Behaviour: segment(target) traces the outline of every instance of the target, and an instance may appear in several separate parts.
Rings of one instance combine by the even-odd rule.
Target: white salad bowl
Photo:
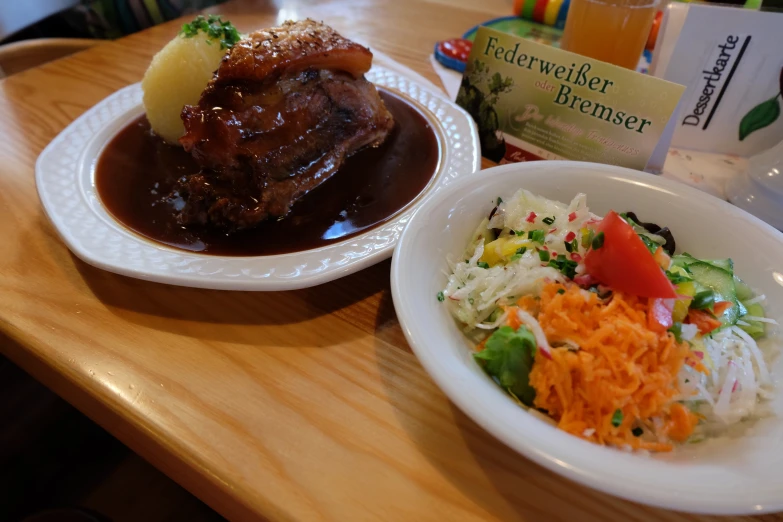
[[[678,252],[687,251],[701,258],[733,258],[737,274],[767,297],[769,316],[780,321],[783,308],[783,234],[742,210],[698,190],[670,180],[619,167],[577,162],[550,161],[507,165],[476,173],[451,185],[427,200],[413,216],[396,247],[391,273],[394,304],[406,337],[425,369],[445,393],[464,412],[508,446],[536,462],[577,482],[633,501],[690,512],[718,514],[744,514],[783,510],[783,402],[780,391],[768,405],[772,415],[745,423],[722,437],[682,446],[667,454],[641,455],[595,445],[561,431],[524,410],[483,372],[471,356],[472,346],[436,295],[447,283],[447,255],[460,256],[479,222],[490,212],[498,196],[510,196],[520,188],[567,203],[579,192],[585,192],[589,209],[600,216],[609,210],[636,212],[640,219],[670,227],[676,240]],[[774,376],[783,374],[780,356],[770,364]]]

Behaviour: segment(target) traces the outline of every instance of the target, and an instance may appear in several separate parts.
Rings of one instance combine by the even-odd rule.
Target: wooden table
[[[454,408],[423,371],[403,338],[390,298],[388,261],[324,286],[294,292],[254,293],[208,291],[153,284],[107,273],[82,263],[69,253],[43,214],[34,187],[34,163],[41,149],[78,115],[115,90],[139,80],[152,55],[177,32],[179,23],[169,23],[15,76],[0,83],[0,238],[0,344],[5,354],[217,510],[233,520],[502,520],[549,521],[710,520],[634,505],[573,484],[513,453]],[[348,36],[360,38],[436,82],[427,60],[434,41],[459,34],[472,24],[510,11],[508,0],[356,0],[300,2],[283,0],[276,2],[236,2],[220,8],[244,31],[295,17],[323,19]]]

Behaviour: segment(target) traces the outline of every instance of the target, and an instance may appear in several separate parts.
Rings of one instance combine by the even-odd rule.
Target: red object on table
[[[462,38],[452,38],[454,39],[445,40],[439,43],[440,50],[444,55],[466,63],[472,48],[472,42]]]
[[[545,14],[546,10],[549,0],[536,0],[536,2],[533,11],[533,20],[538,23],[544,24]]]

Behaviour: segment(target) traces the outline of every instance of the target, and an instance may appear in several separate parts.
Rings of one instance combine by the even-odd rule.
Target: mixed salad
[[[610,212],[603,217],[590,214],[584,193],[576,196],[568,205],[519,190],[509,199],[498,198],[491,212],[478,226],[463,257],[448,260],[451,270],[446,288],[437,295],[476,343],[475,359],[494,380],[522,405],[545,415],[561,429],[593,442],[632,450],[671,451],[676,443],[694,442],[760,412],[762,402],[771,397],[772,383],[765,352],[757,343],[776,322],[766,316],[763,295],[758,295],[735,274],[732,259],[701,259],[687,253],[675,254],[675,238],[669,229],[641,221],[635,214]]]

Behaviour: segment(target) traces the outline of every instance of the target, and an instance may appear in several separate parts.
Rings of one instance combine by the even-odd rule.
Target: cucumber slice
[[[745,283],[735,275],[734,276],[735,285],[737,298],[741,301],[746,301],[753,298],[755,295],[754,291]]]
[[[750,324],[747,326],[739,326],[741,328],[755,339],[762,337],[765,333],[765,324],[759,321],[750,321],[746,319],[742,320]],[[765,317],[765,311],[762,305],[757,303],[743,306],[747,309],[747,315],[758,317]]]
[[[695,261],[688,265],[689,270],[693,276],[696,282],[711,290],[715,293],[716,301],[729,301],[733,305],[725,311],[719,318],[724,325],[734,325],[739,317],[740,311],[739,303],[736,296],[736,291],[733,274],[725,269],[721,268],[710,262],[704,261]]]
[[[719,268],[721,268],[729,272],[733,275],[733,271],[734,267],[733,264],[733,260],[729,258],[725,259],[707,260],[704,261],[708,263]]]
[[[692,275],[688,272],[686,271],[685,267],[672,265],[669,270],[670,273],[678,275],[687,278],[688,280],[692,280]]]
[[[729,272],[733,275],[733,260],[729,258],[725,259],[705,260],[701,260],[694,257],[687,253],[673,256],[672,263],[674,266],[687,267],[697,262],[707,263]]]
[[[686,253],[683,254],[679,254],[672,256],[672,266],[681,267],[686,267],[690,264],[699,260],[693,257]]]

